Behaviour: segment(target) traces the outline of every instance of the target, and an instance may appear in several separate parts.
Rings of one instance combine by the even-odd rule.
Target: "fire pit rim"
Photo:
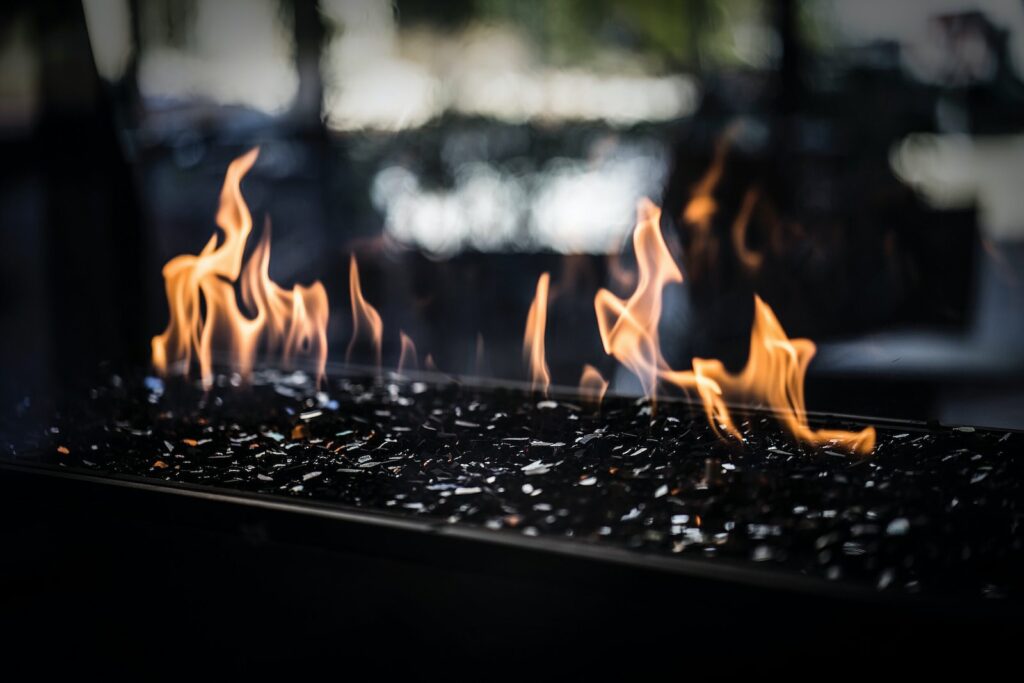
[[[56,478],[69,481],[149,493],[159,493],[187,499],[248,507],[252,509],[295,515],[308,515],[341,523],[384,530],[431,535],[473,544],[483,543],[492,547],[501,547],[678,576],[706,581],[779,591],[791,594],[919,609],[963,610],[972,614],[1017,614],[1018,601],[979,601],[960,597],[882,593],[867,586],[828,581],[823,578],[764,566],[752,567],[726,558],[717,558],[713,561],[696,558],[668,557],[621,548],[592,544],[570,538],[527,537],[507,531],[489,530],[443,520],[419,520],[381,510],[367,510],[329,501],[297,500],[273,494],[228,490],[213,486],[171,481],[155,481],[142,477],[113,473],[100,474],[71,467],[13,461],[0,456],[0,477],[9,474]]]

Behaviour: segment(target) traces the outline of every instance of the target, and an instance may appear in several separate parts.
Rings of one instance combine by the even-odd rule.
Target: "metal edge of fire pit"
[[[201,558],[218,549],[192,537],[215,537],[232,548],[266,547],[277,559],[297,553],[329,568],[316,571],[364,572],[391,565],[390,580],[414,581],[425,572],[442,586],[439,596],[406,593],[415,614],[450,609],[437,601],[454,597],[445,584],[468,582],[464,598],[474,604],[491,602],[497,591],[513,586],[512,596],[498,599],[510,609],[548,610],[562,619],[583,618],[591,638],[610,623],[604,610],[658,620],[668,619],[658,605],[688,604],[706,623],[703,648],[724,647],[707,639],[718,629],[731,629],[738,617],[747,629],[768,614],[787,624],[767,639],[782,649],[792,647],[784,634],[816,620],[824,627],[811,634],[819,657],[843,654],[838,648],[842,638],[871,639],[871,648],[902,660],[926,654],[940,642],[952,649],[980,652],[998,642],[1007,645],[1022,612],[1021,600],[882,592],[868,585],[831,581],[790,570],[724,558],[674,557],[560,537],[526,537],[518,533],[318,501],[70,468],[0,456],[0,495],[11,495],[4,507],[17,515],[32,509],[44,519],[35,526],[26,518],[25,531],[13,533],[14,550],[38,545],[24,534],[43,533],[77,545],[76,534],[131,543],[138,532],[151,547],[155,533],[166,534]],[[332,367],[331,379],[344,377],[370,383],[423,381],[438,386],[457,384],[468,391],[506,389],[531,399],[528,384],[435,373],[394,373],[348,367],[342,374]],[[873,425],[884,430],[929,431],[954,427],[937,423],[807,411],[812,420],[836,420]],[[576,387],[552,386],[548,398],[577,403]],[[631,598],[612,592],[586,607],[580,604],[610,587],[636,586]],[[701,402],[685,395],[659,397],[658,401],[703,410]],[[218,615],[215,594],[208,605],[196,597],[187,609]],[[124,600],[115,588],[107,588],[96,600]],[[763,649],[765,633],[745,635]],[[733,405],[746,413],[771,414],[763,409]],[[361,598],[365,614],[375,613],[369,597]],[[118,557],[107,545],[100,548],[101,558]],[[76,515],[71,531],[64,528],[67,512]],[[609,394],[620,400],[644,400],[634,395]],[[241,549],[232,551],[251,558],[254,551]],[[72,560],[79,559],[73,548],[65,551]],[[636,600],[648,600],[650,605],[638,609]],[[56,501],[60,514],[48,509]],[[279,566],[285,559],[267,560]]]
[[[373,366],[331,362],[327,364],[327,377],[331,379],[351,379],[365,381],[392,381],[407,384],[418,381],[437,387],[453,384],[469,390],[492,390],[502,389],[520,392],[526,399],[535,393],[530,381],[450,373],[442,371],[404,370],[400,373],[391,370],[381,371]],[[820,411],[805,409],[806,416],[814,421],[843,421],[892,430],[922,430],[936,428],[949,429],[968,426],[989,431],[1024,433],[1024,429],[970,425],[947,424],[936,420],[920,420],[847,413]],[[578,386],[551,384],[544,396],[537,395],[537,399],[548,398],[578,405],[580,399]],[[685,405],[696,410],[705,410],[700,398],[684,393],[658,394],[656,402],[672,405]],[[776,417],[783,416],[784,412],[763,406],[727,400],[726,405],[730,410],[745,413],[754,413]],[[604,395],[604,399],[633,400],[647,400],[642,395],[608,389]],[[314,368],[305,364],[301,369],[314,373]]]
[[[546,398],[562,401],[579,406],[579,387],[551,383],[544,395],[537,394],[530,381],[445,372],[441,370],[412,369],[399,371],[362,364],[328,361],[325,367],[325,376],[330,380],[345,379],[378,383],[388,381],[406,384],[421,382],[437,387],[453,384],[466,389],[492,391],[502,389],[521,393],[526,400],[533,395],[539,400]],[[972,427],[989,431],[1024,433],[1024,429],[971,425],[946,424],[937,420],[921,420],[813,410],[808,408],[803,412],[811,421],[820,422],[837,420],[892,430],[924,430],[937,428],[952,429],[960,427]],[[695,410],[704,411],[702,400],[688,393],[658,394],[656,402],[673,405],[685,405]],[[764,406],[727,401],[726,406],[732,411],[780,417],[786,413]],[[646,400],[643,395],[607,389],[604,399],[633,400]],[[312,375],[316,374],[316,366],[297,358],[294,369]],[[230,357],[222,353],[214,353],[213,357],[220,367],[228,367]],[[275,369],[270,366],[258,365],[257,370]]]
[[[1016,602],[882,593],[867,586],[837,582],[770,567],[753,567],[733,560],[666,557],[655,554],[609,546],[601,546],[570,538],[527,537],[508,531],[487,530],[462,523],[451,523],[441,520],[415,519],[385,511],[372,511],[321,501],[294,500],[285,497],[176,482],[155,482],[146,478],[114,474],[103,474],[43,464],[14,462],[0,458],[0,477],[8,476],[57,479],[70,483],[97,486],[109,491],[121,490],[160,495],[166,500],[177,499],[174,505],[187,500],[223,505],[240,506],[249,510],[315,518],[349,528],[359,528],[375,533],[405,533],[428,539],[432,537],[453,541],[466,550],[478,547],[515,550],[530,555],[540,554],[614,566],[628,570],[653,571],[663,575],[773,591],[843,601],[928,611],[1000,616],[1019,612]]]

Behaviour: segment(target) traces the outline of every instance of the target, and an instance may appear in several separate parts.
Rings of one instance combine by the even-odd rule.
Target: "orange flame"
[[[756,314],[752,332],[750,356],[746,368],[738,375],[730,375],[718,360],[693,359],[693,370],[676,371],[670,368],[661,353],[657,330],[662,308],[662,289],[669,283],[682,282],[682,276],[662,237],[659,224],[661,210],[647,199],[640,204],[633,240],[639,271],[638,285],[631,297],[625,302],[602,288],[594,300],[600,335],[606,352],[614,357],[639,378],[646,396],[655,400],[659,379],[686,390],[695,389],[702,400],[709,421],[717,433],[723,432],[742,440],[727,406],[728,401],[746,400],[776,412],[784,427],[797,439],[814,445],[831,444],[862,454],[872,451],[876,432],[870,427],[858,432],[810,429],[807,422],[803,385],[808,365],[815,350],[814,343],[805,339],[790,340],[769,307],[758,297],[755,301]],[[757,196],[751,194],[742,213],[749,213]]]
[[[834,430],[812,430],[807,423],[804,390],[804,382],[808,365],[816,350],[814,343],[806,339],[789,339],[770,307],[759,297],[755,296],[755,315],[751,336],[750,352],[746,366],[738,375],[729,374],[719,360],[693,359],[694,373],[698,379],[696,386],[703,402],[709,422],[716,431],[722,429],[737,439],[742,439],[726,406],[724,395],[771,409],[794,438],[815,446],[831,444],[863,455],[874,449],[876,434],[872,426],[857,432]]]
[[[533,391],[540,391],[546,396],[550,383],[550,374],[545,358],[545,339],[548,297],[550,276],[546,271],[538,279],[535,296],[529,310],[524,336],[523,349],[524,358],[528,361],[531,373],[531,387]]]
[[[687,222],[699,228],[702,233],[709,231],[711,219],[717,210],[717,203],[713,195],[723,175],[726,157],[736,134],[739,132],[740,125],[738,122],[729,126],[725,131],[716,141],[714,148],[712,162],[705,174],[692,188],[690,200],[684,208],[682,217]]]
[[[401,350],[397,367],[397,371],[400,375],[405,368],[411,366],[415,369],[418,369],[418,358],[415,343],[405,332],[400,330]]]
[[[246,265],[241,277],[242,300],[245,305],[257,311],[257,318],[263,322],[262,332],[268,352],[281,354],[285,366],[291,366],[298,355],[315,357],[318,370],[318,382],[323,378],[327,355],[327,340],[326,331],[329,314],[328,298],[324,286],[318,280],[309,286],[295,284],[290,292],[280,287],[269,278],[271,229],[268,220],[263,236]]]
[[[352,353],[361,335],[368,334],[375,352],[376,368],[381,368],[381,356],[383,325],[378,311],[364,299],[362,293],[357,262],[353,254],[350,259],[350,294],[353,318],[353,332],[346,354],[346,362],[350,362]]]
[[[326,330],[329,310],[326,292],[319,280],[308,287],[297,285],[289,292],[279,287],[269,279],[270,230],[269,225],[242,275],[242,259],[245,246],[252,229],[252,217],[241,193],[240,182],[258,158],[258,149],[254,149],[230,163],[226,174],[216,220],[225,237],[218,247],[218,237],[215,233],[198,255],[184,254],[171,259],[163,268],[170,318],[167,329],[152,339],[152,362],[158,373],[166,375],[172,366],[187,376],[195,356],[199,364],[202,382],[207,388],[213,384],[213,346],[227,344],[233,366],[246,379],[250,377],[260,342],[264,339],[268,351],[281,353],[285,364],[291,364],[297,354],[316,357],[318,383],[323,378],[327,353]],[[235,287],[241,277],[242,300],[256,317],[248,318],[239,307]]]
[[[690,239],[686,253],[686,266],[689,276],[695,281],[701,279],[706,268],[718,258],[719,242],[718,238],[712,230],[712,221],[718,210],[718,203],[714,195],[724,173],[726,159],[734,140],[742,127],[741,122],[737,121],[730,125],[715,142],[711,164],[702,177],[691,189],[690,199],[682,211],[681,218],[684,225],[689,226]],[[742,230],[746,230],[746,220],[742,225]]]
[[[584,364],[579,384],[579,395],[584,402],[599,405],[602,401],[609,384],[595,367],[589,364]]]
[[[655,398],[659,370],[668,368],[660,352],[657,327],[661,314],[663,287],[669,283],[681,283],[683,278],[665,243],[659,225],[662,210],[647,198],[639,202],[637,223],[633,233],[633,243],[639,270],[637,287],[628,301],[624,301],[605,289],[598,290],[594,302],[600,334],[605,352],[614,357],[638,377],[646,397]]]
[[[757,189],[751,187],[745,194],[740,210],[733,223],[732,230],[732,241],[736,255],[741,264],[750,272],[755,272],[760,269],[764,259],[764,255],[747,247],[747,230],[753,211],[759,199],[759,193]]]

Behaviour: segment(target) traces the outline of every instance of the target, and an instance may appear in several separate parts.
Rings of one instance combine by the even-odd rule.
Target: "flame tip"
[[[351,362],[351,358],[361,336],[368,335],[374,352],[377,371],[381,370],[382,363],[383,322],[377,309],[363,297],[357,259],[355,254],[351,252],[349,275],[350,297],[353,319],[353,327],[352,336],[346,351],[346,362]]]
[[[400,375],[406,367],[411,364],[417,370],[419,366],[417,353],[415,344],[412,339],[404,330],[400,329],[399,332],[401,348],[400,355],[396,370]]]
[[[550,385],[550,373],[546,362],[545,351],[545,342],[547,310],[549,296],[550,272],[544,271],[538,278],[535,295],[529,310],[524,334],[523,351],[524,358],[528,361],[531,375],[531,387],[533,391],[540,391],[546,396]]]
[[[587,362],[583,367],[581,374],[579,385],[579,395],[583,401],[594,404],[598,406],[602,403],[603,399],[609,385],[597,368]]]

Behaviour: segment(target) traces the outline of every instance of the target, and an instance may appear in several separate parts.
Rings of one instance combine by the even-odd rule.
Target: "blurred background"
[[[539,273],[553,274],[546,347],[554,384],[576,385],[583,362],[594,364],[623,392],[640,387],[602,351],[592,305],[598,286],[628,296],[637,276],[629,237],[641,195],[664,207],[663,228],[687,282],[667,290],[661,338],[671,365],[685,368],[693,356],[719,357],[738,370],[746,358],[755,291],[771,305],[791,337],[810,337],[820,346],[808,380],[810,409],[1024,429],[1024,0],[451,0],[101,0],[33,2],[9,0],[0,7],[0,393],[5,409],[30,395],[59,394],[109,360],[116,367],[146,367],[150,341],[168,322],[160,267],[176,254],[198,253],[212,233],[222,177],[230,159],[259,144],[262,154],[242,186],[259,230],[266,219],[274,225],[270,276],[283,286],[322,279],[331,298],[331,360],[342,360],[351,332],[347,257],[359,257],[364,294],[384,318],[384,366],[396,365],[403,329],[443,372],[516,380],[527,378],[521,355],[523,328]],[[704,188],[718,210],[705,219],[685,209]]]

